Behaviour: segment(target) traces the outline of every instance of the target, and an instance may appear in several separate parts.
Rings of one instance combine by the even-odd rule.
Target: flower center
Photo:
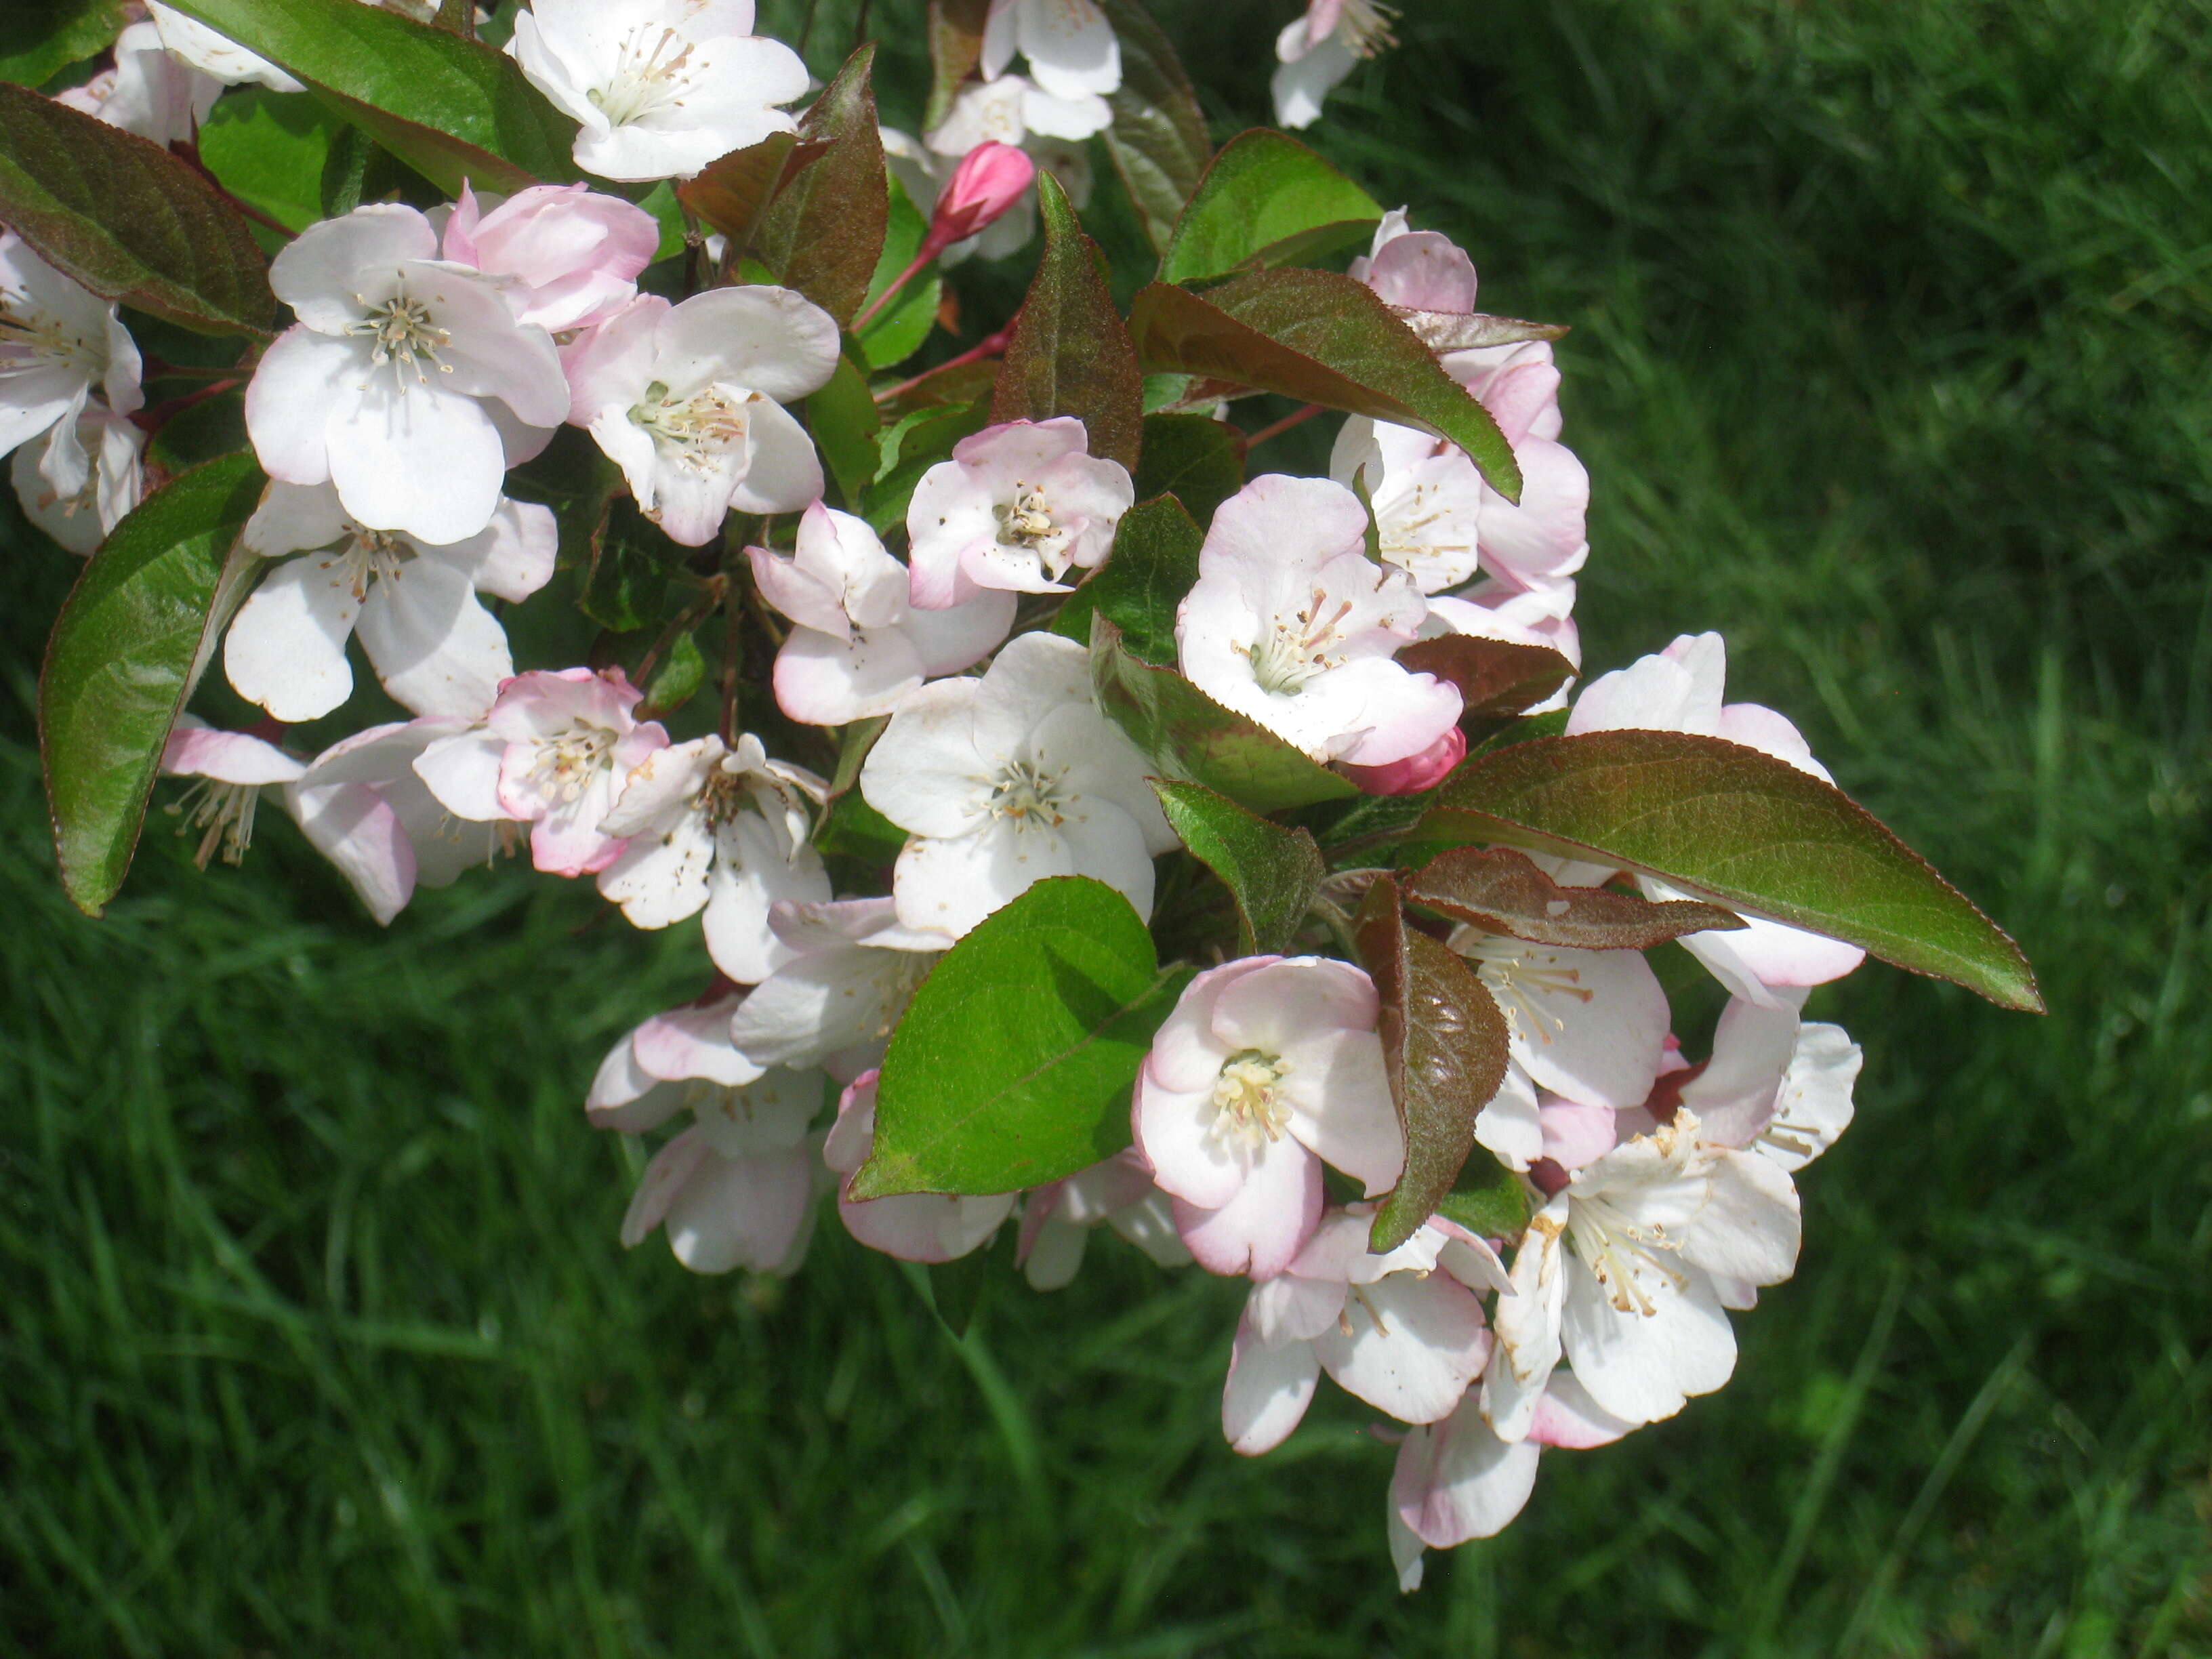
[[[1331,611],[1326,592],[1316,586],[1305,604],[1288,617],[1278,611],[1271,620],[1269,629],[1246,651],[1255,680],[1262,690],[1276,696],[1295,696],[1311,680],[1342,664],[1344,658],[1337,647],[1343,637],[1343,623],[1353,608],[1350,599],[1340,600]]]
[[[663,26],[656,35],[650,24],[639,26],[624,37],[616,71],[605,87],[588,89],[586,98],[615,127],[635,123],[665,106],[679,108],[692,81],[690,61],[694,45],[672,27]]]
[[[106,369],[106,352],[90,342],[69,333],[61,321],[33,307],[27,295],[0,288],[0,374],[27,372],[53,366],[71,367],[94,377]]]
[[[1066,550],[1070,538],[1067,531],[1056,523],[1048,498],[1040,486],[1018,484],[1012,501],[996,505],[994,509],[1000,526],[997,538],[1001,544],[1035,552],[1049,574],[1056,580],[1066,566]]]
[[[1419,574],[1425,562],[1452,562],[1449,556],[1467,556],[1474,550],[1467,544],[1441,542],[1422,533],[1431,526],[1450,516],[1450,508],[1445,505],[1425,510],[1427,497],[1437,492],[1431,484],[1415,483],[1409,496],[1386,513],[1378,514],[1378,550],[1383,560]]]
[[[177,832],[180,836],[198,830],[202,835],[192,858],[197,868],[204,871],[220,847],[224,863],[238,866],[250,845],[260,786],[231,783],[203,777],[166,810],[169,814],[183,817]]]
[[[1246,1048],[1230,1056],[1221,1067],[1211,1097],[1216,1111],[1213,1132],[1223,1139],[1236,1141],[1254,1151],[1282,1137],[1290,1112],[1279,1087],[1281,1079],[1291,1070],[1291,1063],[1280,1056]]]
[[[1509,1015],[1516,1015],[1525,1034],[1534,1042],[1548,1044],[1564,1030],[1565,1019],[1544,1000],[1565,997],[1586,1005],[1594,1000],[1595,992],[1581,984],[1580,970],[1529,961],[1530,945],[1503,936],[1492,934],[1454,947],[1475,963],[1477,975]]]
[[[364,601],[371,586],[379,581],[396,582],[417,554],[412,546],[394,533],[357,529],[342,546],[335,547],[318,561],[318,568],[331,572],[330,585],[349,588],[356,604]]]
[[[1646,1277],[1667,1279],[1678,1289],[1687,1288],[1687,1277],[1666,1259],[1682,1247],[1661,1224],[1640,1224],[1602,1195],[1570,1197],[1567,1232],[1577,1255],[1592,1271],[1616,1310],[1649,1316],[1656,1310]]]
[[[612,770],[612,754],[620,736],[612,727],[574,722],[562,735],[541,744],[528,776],[539,794],[550,803],[569,804],[577,800],[593,781],[596,774]]]
[[[1391,26],[1396,9],[1376,0],[1343,0],[1335,33],[1342,44],[1358,58],[1364,58],[1396,44]]]
[[[405,295],[403,279],[399,292],[380,303],[372,303],[359,293],[354,296],[364,313],[344,330],[348,335],[372,340],[371,364],[375,368],[392,364],[400,394],[404,396],[410,370],[417,386],[428,383],[422,364],[428,363],[442,374],[453,373],[451,365],[441,361],[437,353],[450,343],[450,331],[434,325],[428,306]]]
[[[1054,828],[1064,822],[1063,800],[1060,789],[1065,772],[1046,775],[1030,762],[1018,761],[1009,763],[993,788],[988,807],[994,817],[1013,819],[1018,828]]]
[[[744,442],[749,425],[745,406],[754,394],[733,392],[720,385],[711,385],[681,399],[672,398],[665,383],[656,381],[647,386],[645,399],[629,410],[629,419],[651,434],[662,452],[672,453],[678,464],[694,472],[707,472],[727,451]]]

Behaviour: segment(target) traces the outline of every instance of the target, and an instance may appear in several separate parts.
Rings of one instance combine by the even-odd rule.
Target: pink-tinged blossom
[[[1535,1408],[1530,1431],[1524,1442],[1500,1441],[1480,1412],[1478,1394],[1469,1393],[1449,1418],[1433,1425],[1414,1427],[1400,1443],[1390,1491],[1390,1523],[1402,1589],[1410,1591],[1419,1585],[1421,1547],[1449,1548],[1477,1538],[1494,1536],[1517,1516],[1532,1491],[1541,1447],[1584,1449],[1613,1443],[1638,1425],[1603,1411],[1570,1371],[1555,1371]]]
[[[1826,783],[1833,781],[1788,719],[1765,706],[1723,702],[1726,666],[1725,645],[1717,633],[1680,636],[1666,650],[1590,681],[1576,699],[1567,727],[1569,735],[1627,728],[1711,735],[1759,750]],[[1823,984],[1851,972],[1865,957],[1861,948],[1749,914],[1745,929],[1689,934],[1680,941],[1737,997],[1779,1007],[1778,990]],[[1654,877],[1638,876],[1638,885],[1653,900],[1668,900],[1689,896]]]
[[[979,64],[987,82],[1002,76],[1018,51],[1027,58],[1031,76],[1051,94],[1065,99],[1102,97],[1121,88],[1121,69],[1118,42],[1109,21],[1095,0],[991,0]]]
[[[1341,766],[1342,772],[1364,793],[1380,795],[1396,795],[1419,793],[1439,785],[1467,755],[1467,743],[1464,732],[1455,726],[1449,729],[1428,748],[1406,758],[1376,767]]]
[[[1404,569],[1369,561],[1364,550],[1368,514],[1352,491],[1328,480],[1267,475],[1252,482],[1218,508],[1200,553],[1199,578],[1179,606],[1176,635],[1182,672],[1217,702],[1249,717],[1316,759],[1376,767],[1422,753],[1455,725],[1462,708],[1458,690],[1430,674],[1410,672],[1393,655],[1416,637],[1426,613],[1422,594]]]
[[[1495,1310],[1498,1347],[1484,1377],[1483,1411],[1503,1439],[1527,1439],[1547,1384],[1563,1357],[1600,1408],[1621,1420],[1642,1424],[1673,1415],[1689,1397],[1719,1389],[1732,1373],[1736,1352],[1723,1290],[1778,1283],[1793,1272],[1799,1241],[1798,1200],[1786,1172],[1771,1158],[1702,1143],[1694,1114],[1685,1111],[1577,1170],[1529,1223],[1511,1265],[1512,1295],[1501,1297]]]
[[[821,496],[823,477],[812,441],[783,405],[816,391],[828,380],[838,361],[838,328],[830,315],[794,291],[769,285],[714,289],[677,304],[645,294],[594,331],[572,355],[570,421],[587,428],[604,452],[622,467],[641,511],[684,546],[702,546],[718,534],[726,512],[794,512]]]
[[[944,121],[928,131],[923,143],[894,129],[883,130],[887,161],[918,206],[939,197],[959,160],[987,143],[1020,148],[1037,170],[1051,172],[1078,209],[1088,205],[1094,181],[1085,141],[1110,125],[1111,111],[1104,98],[1091,95],[1072,100],[1053,97],[1020,75],[1007,74],[991,81],[970,81],[957,94]],[[972,255],[997,259],[1015,253],[1030,242],[1036,228],[1036,193],[1033,182],[1000,216],[974,235],[949,246],[939,257],[948,267]]]
[[[544,506],[501,499],[485,528],[452,545],[432,544],[404,532],[370,529],[347,513],[334,487],[275,482],[244,530],[243,545],[273,562],[231,625],[225,641],[225,671],[237,692],[287,723],[315,720],[343,705],[353,689],[345,643],[356,633],[386,692],[420,715],[471,718],[485,711],[514,667],[503,628],[479,600],[479,592],[518,602],[539,590],[552,575],[559,538],[553,514]]]
[[[757,586],[767,602],[797,624],[779,650],[772,678],[779,706],[794,720],[831,726],[889,714],[923,681],[969,667],[1002,643],[1015,620],[1016,599],[1011,592],[985,591],[947,611],[926,611],[909,605],[909,574],[863,520],[817,501],[799,519],[794,552],[787,556],[758,546],[747,548]]]
[[[1390,27],[1395,9],[1376,0],[1310,0],[1304,15],[1285,27],[1277,39],[1276,53],[1279,64],[1270,81],[1278,125],[1302,130],[1319,118],[1326,96],[1364,60],[1395,44]]]
[[[917,261],[927,261],[953,244],[977,235],[1021,202],[1032,189],[1037,167],[1028,154],[1014,144],[987,140],[960,158],[939,195]]]
[[[1122,892],[1140,916],[1149,918],[1154,893],[1153,858],[1178,844],[1147,781],[1152,764],[1093,703],[1086,648],[1056,635],[1030,632],[1009,641],[983,677],[937,680],[908,695],[863,763],[860,786],[867,802],[911,836],[895,866],[894,898],[903,926],[958,937],[1039,880],[1061,875],[1090,876]]]
[[[216,729],[196,715],[179,714],[165,746],[160,768],[164,775],[198,780],[181,799],[165,810],[183,819],[178,833],[199,835],[193,858],[203,871],[219,850],[225,863],[240,865],[251,843],[261,789],[290,784],[305,772],[306,763],[267,739],[250,733]]]
[[[784,958],[734,1012],[728,1033],[735,1046],[761,1064],[822,1067],[844,1082],[879,1064],[892,1031],[920,983],[952,940],[943,933],[907,928],[899,923],[890,897],[870,897],[819,902],[778,902],[770,911],[769,924]]]
[[[1345,422],[1331,453],[1330,477],[1348,487],[1363,479],[1372,505],[1381,558],[1407,571],[1425,595],[1470,582],[1479,572],[1479,528],[1486,489],[1480,474],[1465,452],[1423,431],[1356,416]]]
[[[79,422],[97,386],[112,413],[125,416],[142,408],[141,359],[112,301],[101,300],[47,264],[13,232],[0,231],[0,453],[9,453],[46,434],[48,447],[38,464],[40,476],[65,484],[88,476],[92,466],[79,435]]]
[[[781,901],[827,901],[831,889],[819,854],[811,844],[811,810],[826,798],[826,785],[805,769],[769,759],[758,738],[747,732],[731,748],[716,734],[654,750],[639,759],[599,827],[600,834],[626,843],[599,872],[599,890],[639,927],[660,928],[702,912],[708,954],[720,971],[740,984],[759,981],[790,960],[793,953],[769,927],[771,907]]]
[[[777,107],[803,96],[810,84],[805,64],[787,46],[754,34],[755,0],[535,0],[517,14],[508,51],[533,85],[580,127],[573,149],[577,165],[605,179],[635,181],[691,176],[720,156],[794,129],[793,118]]]
[[[661,233],[653,216],[617,197],[589,191],[582,185],[529,186],[511,198],[478,197],[465,182],[441,235],[443,258],[489,275],[514,279],[507,292],[520,320],[558,334],[601,323],[628,305],[636,294],[635,278],[654,258]]]
[[[76,418],[68,442],[61,441],[62,424],[51,428],[45,441],[27,443],[17,448],[9,462],[10,480],[27,518],[70,552],[88,556],[143,498],[144,433],[135,422],[94,399]]]
[[[917,484],[908,507],[912,603],[923,609],[949,610],[988,590],[1040,592],[1068,591],[1060,580],[1071,568],[1089,568],[1104,558],[1121,517],[1133,502],[1133,484],[1126,469],[1115,461],[1089,455],[1086,428],[1078,418],[1062,416],[1040,422],[1022,421],[991,426],[958,442],[950,459],[929,469]]]
[[[1438,1272],[1449,1236],[1427,1225],[1387,1255],[1372,1254],[1367,1245],[1371,1218],[1362,1206],[1326,1216],[1284,1272],[1254,1286],[1240,1319],[1223,1396],[1223,1426],[1232,1449],[1250,1456],[1279,1445],[1303,1419],[1322,1371],[1354,1396],[1403,1423],[1425,1424],[1448,1417],[1485,1366],[1492,1343],[1478,1297],[1448,1269]]]
[[[1507,1018],[1512,1063],[1542,1087],[1581,1103],[1619,1109],[1639,1106],[1648,1098],[1661,1063],[1669,1017],[1664,992],[1644,955],[1638,951],[1564,949],[1522,941],[1462,924],[1451,933],[1449,945],[1469,961]]]
[[[532,863],[540,870],[568,876],[597,873],[618,858],[625,843],[601,829],[634,768],[670,740],[658,722],[637,722],[634,713],[642,695],[616,671],[602,675],[581,667],[525,673],[507,681],[486,716],[482,736],[447,746],[418,769],[434,793],[460,817],[476,817],[490,806],[507,817],[532,823]]]
[[[742,1001],[743,992],[719,977],[708,992],[690,1003],[653,1015],[623,1036],[608,1050],[596,1073],[585,1102],[587,1119],[595,1127],[636,1135],[659,1127],[683,1109],[709,1098],[712,1090],[740,1088],[758,1080],[768,1069],[738,1050],[730,1038],[730,1019]]]
[[[1310,1237],[1321,1211],[1323,1162],[1355,1178],[1370,1197],[1389,1191],[1403,1169],[1404,1146],[1376,1032],[1379,1003],[1371,979],[1353,965],[1331,958],[1260,956],[1222,964],[1194,977],[1157,1033],[1138,1079],[1133,1109],[1134,1140],[1160,1187],[1176,1200],[1176,1223],[1194,1257],[1211,1271],[1265,1279],[1284,1270]]]
[[[1016,1261],[1033,1289],[1045,1291],[1065,1287],[1079,1272],[1091,1232],[1104,1224],[1164,1268],[1187,1265],[1193,1260],[1175,1227],[1168,1196],[1155,1185],[1139,1155],[1132,1149],[1025,1194]]]
[[[471,741],[478,730],[474,721],[460,719],[421,719],[372,727],[340,742],[318,756],[288,793],[288,804],[308,838],[343,873],[379,924],[388,923],[421,887],[448,886],[470,867],[484,866],[511,846],[512,828],[504,822],[459,817],[432,793],[416,769],[427,753],[442,745]]]
[[[1718,1021],[1711,1059],[1677,1091],[1680,1107],[1694,1112],[1708,1144],[1756,1151],[1793,1175],[1832,1146],[1853,1120],[1853,1087],[1863,1063],[1863,1051],[1839,1026],[1802,1020],[1795,1006],[1771,1007],[1733,998]]]
[[[825,1092],[822,1073],[778,1067],[741,1085],[726,1085],[706,1077],[693,1080],[685,1095],[696,1121],[661,1146],[647,1166],[624,1217],[620,1237],[625,1248],[634,1247],[657,1228],[664,1228],[673,1255],[691,1272],[707,1274],[743,1270],[789,1276],[802,1264],[817,1209],[815,1199],[827,1183],[819,1157],[820,1137],[808,1133]]]
[[[1481,581],[1455,594],[1430,596],[1420,637],[1425,639],[1455,634],[1555,649],[1578,670],[1582,661],[1578,629],[1572,616],[1577,586],[1572,578],[1564,578],[1524,591],[1492,579]],[[1568,687],[1563,686],[1558,694],[1525,712],[1547,712],[1568,706]]]
[[[872,1070],[855,1079],[843,1092],[822,1156],[828,1167],[840,1177],[838,1209],[848,1231],[862,1244],[895,1257],[921,1262],[945,1262],[969,1254],[985,1243],[1012,1212],[1016,1194],[971,1197],[918,1193],[855,1202],[848,1196],[851,1177],[870,1157],[873,1149],[878,1075]]]
[[[552,338],[542,327],[518,321],[501,282],[440,258],[437,234],[424,215],[405,205],[377,203],[306,229],[271,260],[270,283],[299,319],[266,350],[246,391],[246,428],[262,465],[272,478],[300,485],[333,483],[348,514],[358,522],[444,546],[478,534],[497,512],[506,469],[540,450],[568,410],[568,389]]]
[[[125,27],[113,46],[113,64],[83,85],[56,94],[56,100],[119,129],[137,134],[162,146],[191,143],[224,87],[224,82],[197,70],[165,47],[159,24],[143,21]]]

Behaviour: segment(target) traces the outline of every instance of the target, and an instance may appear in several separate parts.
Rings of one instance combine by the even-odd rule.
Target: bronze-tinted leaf
[[[1717,906],[1691,901],[1654,902],[1638,895],[1589,887],[1562,887],[1524,854],[1513,849],[1458,848],[1443,853],[1406,880],[1407,898],[1496,933],[1559,948],[1648,950],[1689,933],[1742,928],[1742,919]]]
[[[1458,687],[1463,700],[1462,725],[1487,724],[1510,719],[1554,694],[1577,671],[1568,659],[1553,648],[1470,635],[1447,635],[1406,647],[1395,657],[1400,665],[1412,672],[1430,673]]]
[[[1122,73],[1121,87],[1108,98],[1114,119],[1103,136],[1109,153],[1155,252],[1165,250],[1176,219],[1196,189],[1212,153],[1205,118],[1190,82],[1168,39],[1137,0],[1101,0],[1120,44]]]
[[[801,119],[795,145],[787,158],[775,194],[752,221],[750,250],[781,283],[803,294],[847,325],[863,305],[885,240],[889,215],[888,184],[870,76],[875,46],[871,42],[858,48]]]
[[[794,133],[779,132],[751,146],[724,155],[693,178],[676,185],[676,195],[684,206],[713,229],[726,237],[733,251],[744,248],[755,220],[781,178],[798,138]]]

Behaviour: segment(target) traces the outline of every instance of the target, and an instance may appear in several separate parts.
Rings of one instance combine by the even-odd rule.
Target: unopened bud
[[[1464,757],[1468,748],[1465,735],[1457,726],[1451,727],[1427,748],[1401,760],[1375,766],[1341,765],[1341,771],[1364,793],[1379,795],[1401,795],[1420,792],[1439,784]]]
[[[988,141],[974,148],[962,159],[939,195],[925,246],[925,257],[977,234],[1016,205],[1034,180],[1036,165],[1026,153],[1016,146]]]

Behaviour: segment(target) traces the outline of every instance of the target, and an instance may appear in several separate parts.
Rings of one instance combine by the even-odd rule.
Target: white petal
[[[501,684],[514,673],[504,630],[477,599],[465,572],[428,553],[374,584],[356,623],[362,644],[386,690],[397,701],[417,714],[473,718],[489,708]]]
[[[290,723],[317,719],[339,707],[351,692],[352,677],[344,647],[353,630],[359,608],[346,564],[325,555],[308,554],[276,566],[256,587],[232,623],[225,642],[225,672],[239,695],[265,708],[277,719]]]
[[[1670,1280],[1647,1276],[1643,1280],[1650,1312],[1617,1310],[1587,1267],[1570,1262],[1561,1329],[1565,1352],[1583,1387],[1601,1408],[1621,1419],[1640,1423],[1658,1420],[1679,1412],[1687,1397],[1713,1391],[1726,1382],[1735,1366],[1735,1344],[1727,1316],[1705,1275],[1692,1269],[1679,1291]]]
[[[1435,1423],[1451,1413],[1488,1358],[1491,1342],[1479,1302],[1470,1291],[1448,1275],[1399,1273],[1363,1288],[1345,1306],[1348,1335],[1341,1325],[1315,1338],[1315,1352],[1333,1379],[1354,1395],[1403,1422]]]
[[[1296,1340],[1272,1349],[1258,1341],[1245,1325],[1240,1323],[1224,1386],[1223,1423],[1224,1436],[1235,1451],[1257,1456],[1281,1443],[1302,1420],[1316,1389],[1320,1368],[1310,1344]]]

